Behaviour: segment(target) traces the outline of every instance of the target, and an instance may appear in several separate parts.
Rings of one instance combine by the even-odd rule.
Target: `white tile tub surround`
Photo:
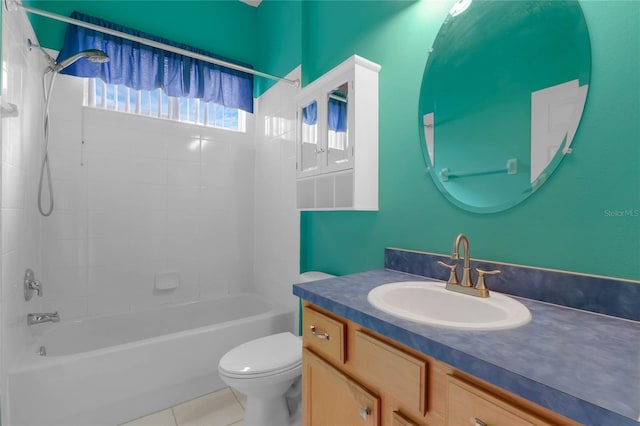
[[[154,305],[204,299],[222,294],[256,290],[293,308],[298,302],[291,294],[291,284],[297,281],[299,258],[299,214],[295,207],[295,108],[293,100],[299,88],[279,82],[256,101],[256,114],[247,116],[247,133],[238,133],[82,107],[82,79],[61,75],[57,78],[52,103],[51,160],[56,196],[56,213],[43,223],[42,242],[44,274],[55,284],[45,295],[45,308],[64,312],[63,320],[134,310]],[[175,269],[180,275],[180,287],[170,291],[154,291],[155,272]],[[287,77],[299,78],[299,67]]]
[[[105,110],[82,107],[83,80],[62,75],[57,78],[52,105],[51,159],[56,195],[57,208],[50,220],[44,221],[42,236],[44,271],[48,279],[58,284],[45,294],[46,307],[64,312],[63,320],[143,309],[150,306],[210,298],[225,294],[254,291],[252,274],[253,250],[254,143],[253,116],[247,116],[247,133],[232,132]],[[177,271],[181,283],[176,289],[158,290],[154,288],[155,274],[166,270]],[[64,125],[55,126],[55,120]]]
[[[31,341],[26,324],[26,312],[36,312],[42,308],[42,300],[36,297],[27,303],[24,299],[22,283],[26,267],[36,270],[36,278],[42,278],[38,246],[40,219],[36,210],[37,181],[42,152],[42,117],[43,111],[42,72],[46,65],[40,52],[28,51],[27,38],[37,41],[24,11],[2,12],[2,88],[0,100],[17,105],[19,113],[17,117],[3,118],[0,123],[1,133],[0,248],[0,304],[0,377],[3,421],[8,413],[6,382],[6,372]]]
[[[298,282],[299,266],[300,217],[296,205],[296,153],[295,142],[296,136],[295,97],[300,89],[286,83],[280,82],[272,87],[257,100],[256,130],[255,191],[255,244],[254,279],[257,291],[279,301],[297,312],[298,299],[292,295],[291,284]],[[301,74],[299,66],[285,77],[289,79],[299,79]]]

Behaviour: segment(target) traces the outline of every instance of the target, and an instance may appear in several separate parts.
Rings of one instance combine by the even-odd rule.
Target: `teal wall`
[[[380,212],[308,212],[302,214],[301,270],[321,270],[338,274],[352,273],[383,266],[383,248],[389,246],[449,254],[455,234],[464,231],[470,238],[473,257],[513,263],[640,280],[640,216],[611,217],[611,210],[640,211],[640,2],[581,2],[593,44],[591,84],[583,120],[573,145],[574,151],[540,190],[521,204],[504,212],[487,215],[469,213],[458,209],[444,199],[426,173],[419,145],[417,110],[418,98],[427,52],[453,1],[389,2],[318,2],[305,2],[303,69],[307,80],[317,77],[351,54],[356,53],[381,64],[380,83]]]
[[[302,14],[303,2],[297,1],[263,0],[257,11],[257,52],[254,66],[258,70],[270,73],[277,76],[284,76],[302,63]],[[262,78],[255,78],[256,95],[262,94],[276,82]]]
[[[238,1],[201,1],[179,0],[155,1],[136,0],[128,1],[112,0],[108,1],[96,0],[23,0],[24,5],[69,17],[72,11],[78,11],[161,37],[203,49],[234,60],[254,64],[256,55],[256,33],[257,13],[255,8]],[[59,50],[63,42],[66,25],[45,17],[28,14],[40,42],[44,47]]]
[[[380,212],[303,212],[301,219],[301,269],[345,274],[383,267],[383,248],[390,246],[449,254],[454,236],[461,231],[470,237],[473,257],[535,266],[640,280],[640,216],[614,216],[614,210],[640,211],[640,9],[639,1],[581,1],[593,45],[591,83],[583,119],[573,144],[574,150],[540,190],[516,207],[500,213],[485,215],[462,211],[444,199],[426,172],[420,145],[418,122],[418,99],[427,53],[453,1],[264,1],[258,10],[234,1],[193,2],[157,1],[124,2],[32,1],[28,4],[63,14],[75,9],[253,64],[262,71],[282,76],[302,62],[303,83],[308,83],[355,53],[383,65],[380,75],[379,178]],[[54,24],[34,21],[44,46],[57,48],[61,39]],[[264,93],[273,83],[257,78],[256,94]],[[232,37],[217,37],[221,30],[230,31]]]

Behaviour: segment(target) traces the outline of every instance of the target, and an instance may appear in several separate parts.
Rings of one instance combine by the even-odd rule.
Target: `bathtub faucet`
[[[60,318],[58,312],[52,313],[31,313],[27,314],[27,325],[31,325],[38,324],[46,322],[59,322]]]

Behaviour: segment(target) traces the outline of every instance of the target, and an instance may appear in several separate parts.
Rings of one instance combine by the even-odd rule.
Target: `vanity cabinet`
[[[297,207],[302,210],[378,210],[378,74],[381,66],[355,55],[302,89],[296,101],[297,139],[296,165],[297,173]]]
[[[524,399],[378,334],[359,325],[304,301],[303,319],[303,426],[347,426],[366,425],[399,426],[578,426],[573,421]]]

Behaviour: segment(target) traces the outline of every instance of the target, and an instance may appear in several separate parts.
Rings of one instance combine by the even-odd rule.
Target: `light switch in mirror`
[[[536,0],[500,1],[462,0],[454,5],[438,33],[425,67],[420,97],[419,121],[422,149],[427,167],[436,185],[449,201],[466,210],[481,213],[498,212],[515,206],[537,190],[548,178],[571,148],[584,109],[590,77],[591,52],[588,29],[578,1],[542,1]]]

